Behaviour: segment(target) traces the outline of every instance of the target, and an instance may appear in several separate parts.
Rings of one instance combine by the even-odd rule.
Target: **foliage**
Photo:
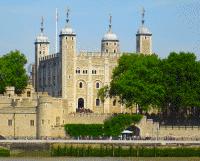
[[[107,145],[91,147],[90,145],[85,146],[85,145],[80,146],[76,146],[70,145],[72,146],[59,147],[61,146],[56,147],[52,147],[51,152],[52,156],[68,156],[87,157],[92,156],[103,157],[107,156],[118,157],[200,157],[200,148],[196,147],[153,147],[135,146],[137,147],[129,146],[113,146],[115,145],[105,144]]]
[[[26,58],[23,54],[16,50],[17,51],[12,51],[1,57],[0,58],[0,93],[2,93],[5,91],[5,87],[8,86],[14,86],[16,91],[14,92],[18,93],[21,93],[23,89],[27,86],[28,76],[26,75],[26,71],[24,67],[27,62]]]
[[[97,94],[101,101],[104,102],[105,101],[105,97],[106,99],[109,95],[108,91],[109,93],[109,88],[107,84],[106,86],[105,86],[100,89],[99,89]]]
[[[137,123],[142,119],[142,115],[125,114],[119,114],[117,115],[112,117],[104,121],[104,135],[107,136],[119,136],[124,129],[125,129],[132,124],[136,124]]]
[[[66,126],[65,124],[65,129],[67,133],[71,136],[77,137],[80,136],[91,136],[95,137],[102,136],[103,130],[103,125],[101,124],[67,124]]]
[[[159,67],[160,61],[156,55],[144,56],[146,55],[139,54],[141,55],[135,54],[126,54],[128,55],[123,55],[119,60],[118,66],[114,69],[110,86],[110,90],[109,93],[111,97],[114,96],[119,96],[119,97],[124,104],[128,107],[133,105],[134,104],[138,104],[143,110],[149,106],[158,106],[163,98],[164,92],[163,86],[161,85],[162,75],[162,74]]]
[[[66,124],[65,126],[65,130],[69,135],[74,137],[83,136],[90,136],[94,137],[103,136],[119,136],[123,130],[132,124],[138,123],[141,120],[142,116],[140,115],[122,114],[119,114],[114,116],[113,116],[106,120],[105,120],[103,125],[101,124]]]
[[[0,157],[5,157],[10,156],[10,151],[7,149],[2,149],[1,147],[0,152]]]
[[[191,53],[186,53],[182,52],[178,53],[172,52],[168,57],[168,58],[163,60],[161,65],[161,69],[163,73],[163,84],[165,91],[165,95],[163,103],[163,107],[167,108],[167,109],[172,112],[170,113],[176,115],[186,108],[190,107],[200,107],[200,62],[196,60],[196,58],[195,54]]]

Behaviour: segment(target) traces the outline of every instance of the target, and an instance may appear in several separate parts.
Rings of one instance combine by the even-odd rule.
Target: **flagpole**
[[[57,33],[58,35],[58,12],[56,7],[56,28],[55,41],[55,53],[59,52],[58,51],[57,43],[59,41],[57,40],[58,36]]]

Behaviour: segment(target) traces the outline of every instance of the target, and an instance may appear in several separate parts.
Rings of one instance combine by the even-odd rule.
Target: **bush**
[[[80,136],[84,137],[87,136],[98,137],[103,135],[103,125],[101,124],[69,124],[65,125],[65,131],[71,136],[76,137]]]
[[[10,151],[7,149],[0,149],[0,157],[5,157],[10,156]]]

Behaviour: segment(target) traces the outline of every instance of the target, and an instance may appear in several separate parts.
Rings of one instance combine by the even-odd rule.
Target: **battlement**
[[[120,57],[121,55],[121,53],[111,53],[97,52],[92,52],[84,51],[80,51],[78,57]]]
[[[55,58],[59,56],[59,53],[55,53],[57,54],[53,54],[49,55],[39,58],[39,61],[47,61],[51,59]]]

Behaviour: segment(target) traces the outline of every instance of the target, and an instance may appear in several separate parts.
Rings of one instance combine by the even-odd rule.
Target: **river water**
[[[64,157],[48,158],[25,158],[27,157],[19,158],[14,158],[10,157],[8,158],[0,158],[0,161],[200,161],[200,158],[186,158],[188,157],[182,158],[146,158],[117,158],[101,157],[102,158],[94,157],[96,158],[90,157],[75,158],[73,157]]]

